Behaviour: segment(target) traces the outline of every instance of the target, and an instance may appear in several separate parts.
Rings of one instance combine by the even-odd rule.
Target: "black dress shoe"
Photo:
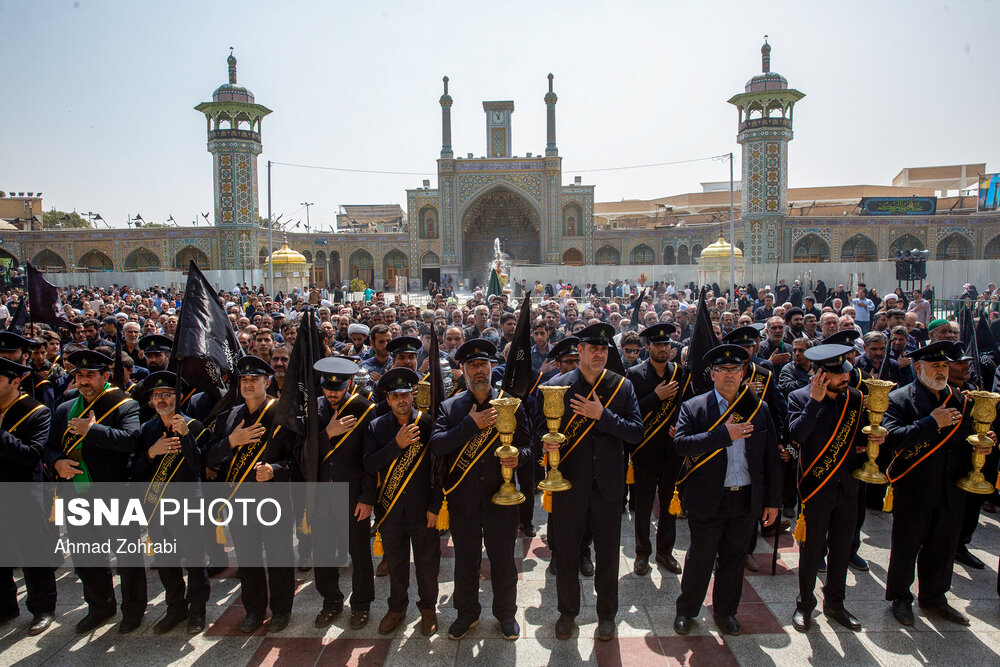
[[[776,533],[783,533],[790,529],[791,523],[788,519],[783,519],[778,522],[773,523],[769,526],[764,527],[761,531],[761,535],[768,537],[773,537]]]
[[[260,628],[264,621],[263,614],[247,613],[239,627],[240,632],[247,634],[250,634]]]
[[[535,537],[537,533],[536,534],[536,529],[533,525],[529,523],[530,524],[525,524],[521,526],[521,530],[524,535],[528,537]]]
[[[268,626],[268,633],[275,633],[283,631],[288,626],[290,619],[290,615],[282,613],[273,613]]]
[[[343,609],[343,600],[330,603],[326,603],[323,608],[316,617],[314,623],[315,627],[320,628],[324,628],[330,625],[335,617],[341,614]]]
[[[479,624],[479,619],[472,620],[456,619],[449,628],[448,632],[448,636],[450,639],[457,640],[461,639],[471,630]]]
[[[680,635],[686,635],[690,633],[692,620],[690,617],[684,615],[678,614],[673,623],[673,627],[676,633]]]
[[[727,616],[715,615],[714,618],[716,623],[721,631],[725,634],[735,636],[739,635],[741,630],[740,625],[735,616]]]
[[[119,625],[118,630],[118,634],[127,634],[134,631],[140,627],[142,620],[142,615],[136,616],[128,616],[123,618]]]
[[[892,601],[892,613],[898,622],[904,625],[911,626],[914,624],[914,618],[912,610],[912,605],[910,601],[903,599],[897,599]]]
[[[84,634],[92,631],[116,615],[116,612],[104,613],[91,611],[77,624],[75,630],[77,634]]]
[[[499,622],[501,634],[505,639],[512,640],[517,640],[520,636],[521,630],[519,624],[512,618],[506,619]]]
[[[860,631],[862,628],[860,621],[849,612],[842,606],[836,607],[828,607],[824,605],[823,612],[826,617],[853,631]]]
[[[675,574],[681,574],[682,570],[680,563],[677,560],[672,554],[656,554],[655,561],[664,567],[669,571]]]
[[[966,626],[970,625],[969,620],[946,602],[940,605],[931,607],[920,604],[921,609],[930,614],[959,625]]]
[[[580,557],[580,572],[583,577],[592,577],[595,573],[595,568],[590,556],[588,554]]]
[[[807,632],[811,626],[811,611],[807,612],[796,608],[792,618],[792,624],[795,629],[800,632]]]
[[[369,619],[369,610],[352,610],[350,624],[351,629],[358,630],[366,626]]]
[[[189,615],[186,629],[188,634],[197,634],[203,631],[206,625],[206,614],[203,610],[198,612],[191,612]]]
[[[565,640],[571,637],[575,623],[574,617],[567,614],[561,614],[555,625],[555,635],[557,639]]]
[[[600,641],[609,641],[615,636],[616,626],[614,619],[599,619],[597,636]]]
[[[34,615],[32,623],[29,627],[27,632],[29,636],[35,636],[42,633],[50,627],[54,619],[54,615],[51,613],[44,612],[39,614]]]
[[[955,554],[955,561],[956,561],[968,567],[980,570],[985,568],[985,563],[969,551],[967,547],[963,545],[958,548]]]
[[[154,625],[153,630],[154,634],[160,635],[169,632],[181,622],[187,619],[188,615],[187,610],[168,610],[167,614],[158,622]]]
[[[647,557],[637,557],[634,563],[634,571],[636,575],[640,576],[644,576],[650,573],[650,568]]]

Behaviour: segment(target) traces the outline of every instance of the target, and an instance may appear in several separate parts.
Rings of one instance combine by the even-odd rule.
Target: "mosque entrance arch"
[[[485,285],[489,275],[490,264],[494,257],[494,239],[500,239],[501,249],[519,263],[540,264],[540,217],[536,208],[523,196],[511,189],[500,185],[479,196],[466,210],[462,217],[463,244],[462,273],[474,283]]]

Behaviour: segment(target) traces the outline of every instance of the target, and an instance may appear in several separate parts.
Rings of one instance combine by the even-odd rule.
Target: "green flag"
[[[500,295],[502,292],[500,281],[495,268],[491,270],[488,286],[487,297],[494,295]]]

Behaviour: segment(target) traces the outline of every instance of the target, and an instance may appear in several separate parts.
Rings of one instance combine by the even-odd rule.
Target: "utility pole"
[[[315,204],[314,203],[308,202],[303,202],[299,203],[306,208],[307,226],[307,233],[311,231],[309,215],[309,207]]]

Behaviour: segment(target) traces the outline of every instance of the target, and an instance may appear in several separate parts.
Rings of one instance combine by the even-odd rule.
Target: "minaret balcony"
[[[208,140],[227,139],[235,139],[255,141],[259,143],[261,139],[259,132],[246,129],[219,129],[208,131]]]
[[[762,128],[783,128],[791,130],[793,125],[790,118],[773,117],[771,118],[754,118],[743,121],[739,126],[739,131],[742,132],[748,130]]]

